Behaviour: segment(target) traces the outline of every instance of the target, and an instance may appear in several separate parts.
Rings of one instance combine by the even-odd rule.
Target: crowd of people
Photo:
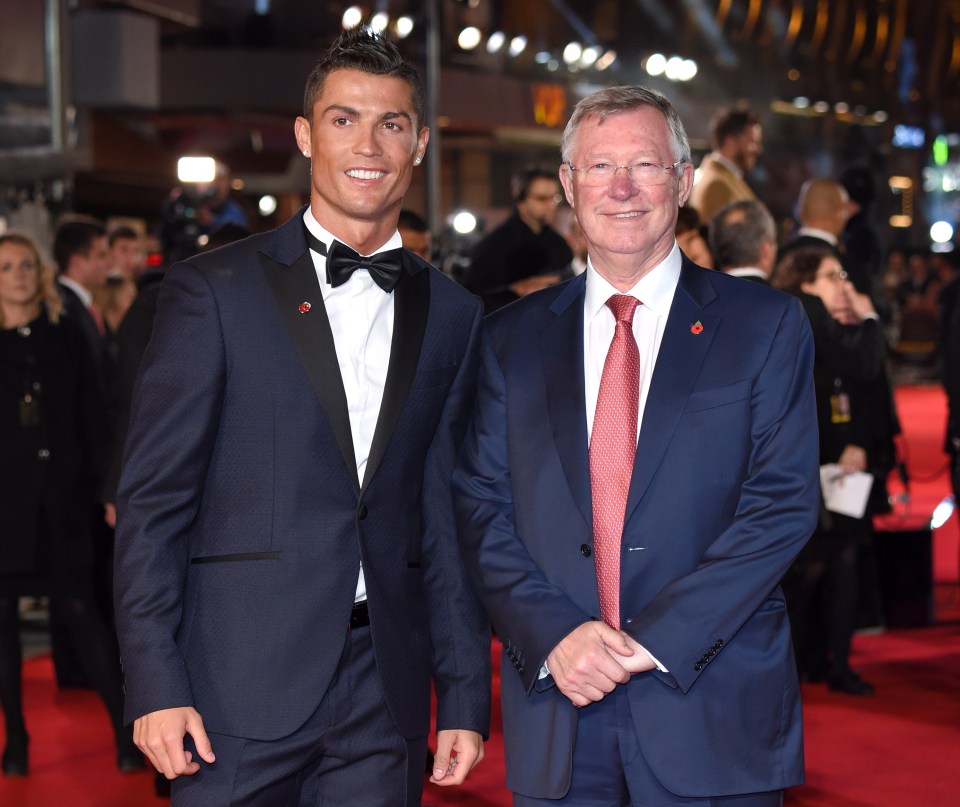
[[[787,241],[748,181],[763,147],[760,119],[742,106],[721,110],[711,124],[712,148],[695,171],[683,123],[667,98],[642,87],[603,89],[579,102],[564,132],[560,171],[530,166],[513,179],[514,212],[478,244],[460,286],[432,267],[429,226],[402,199],[429,143],[421,81],[385,36],[346,32],[311,73],[294,136],[311,172],[310,202],[284,226],[251,237],[234,210],[187,250],[180,227],[162,266],[144,269],[142,232],[75,216],[61,222],[48,252],[24,234],[0,234],[0,391],[5,539],[0,546],[0,696],[6,727],[3,773],[28,774],[28,737],[21,699],[18,598],[48,596],[57,677],[79,673],[101,696],[115,729],[119,770],[141,770],[145,757],[172,784],[175,804],[314,804],[420,804],[424,769],[438,786],[460,785],[481,758],[489,726],[489,625],[504,643],[502,689],[508,784],[518,804],[626,803],[772,805],[803,778],[799,680],[860,697],[875,691],[849,664],[863,560],[872,550],[872,516],[889,507],[884,480],[897,461],[889,352],[960,342],[956,278],[949,259],[885,251],[870,213],[875,194],[864,170],[807,180],[798,194],[795,226]],[[831,510],[817,492],[826,467],[837,478],[867,473],[870,491],[854,509]],[[428,750],[431,680],[437,697],[435,750]],[[221,173],[216,204],[227,207]]]

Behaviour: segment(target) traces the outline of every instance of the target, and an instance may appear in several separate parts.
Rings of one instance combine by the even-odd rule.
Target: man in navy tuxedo
[[[578,103],[563,135],[561,181],[589,245],[588,271],[574,279],[523,299],[485,320],[476,410],[454,479],[457,512],[468,569],[503,644],[502,693],[507,779],[517,805],[780,805],[783,789],[803,780],[800,693],[780,579],[815,528],[818,509],[817,433],[812,380],[813,346],[808,323],[798,302],[771,289],[697,267],[682,256],[673,236],[678,207],[687,202],[692,182],[689,145],[677,113],[664,96],[637,86],[602,90]]]
[[[311,73],[295,129],[297,147],[311,162],[311,203],[280,228],[178,263],[167,273],[136,392],[118,497],[117,610],[127,692],[126,719],[135,721],[135,739],[157,769],[173,780],[174,805],[419,805],[429,733],[431,676],[437,695],[437,747],[432,781],[458,785],[480,758],[489,716],[489,624],[470,588],[457,543],[449,481],[475,391],[480,308],[478,300],[401,246],[397,222],[404,194],[428,144],[420,79],[387,38],[358,30],[343,34]]]

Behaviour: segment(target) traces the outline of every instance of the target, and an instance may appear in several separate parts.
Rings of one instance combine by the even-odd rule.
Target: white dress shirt
[[[335,288],[327,281],[325,256],[311,250],[327,315],[332,332],[347,402],[358,477],[362,484],[382,402],[390,356],[394,322],[394,294],[382,291],[365,268],[356,270],[347,282]],[[335,237],[316,222],[309,208],[304,212],[304,221],[309,231],[329,249]],[[366,600],[364,573],[361,566],[356,593],[355,602]],[[375,252],[402,247],[398,231]]]
[[[634,287],[622,293],[598,274],[588,258],[584,310],[584,384],[588,441],[591,437],[595,415],[603,366],[615,332],[616,318],[606,303],[613,294],[628,294],[642,301],[635,310],[632,329],[638,346],[640,361],[640,393],[638,413],[638,437],[652,377],[670,309],[679,279],[682,259],[677,243],[664,260],[641,278]],[[644,648],[661,672],[669,672],[648,648]],[[541,679],[550,674],[545,662],[539,674]]]

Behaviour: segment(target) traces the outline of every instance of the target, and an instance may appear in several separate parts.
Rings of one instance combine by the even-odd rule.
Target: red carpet
[[[855,637],[853,665],[878,688],[875,698],[858,698],[830,693],[822,686],[803,687],[806,734],[807,784],[788,793],[787,807],[920,807],[957,804],[956,771],[960,740],[960,594],[958,587],[958,531],[956,515],[934,533],[937,624],[933,627],[893,630],[881,634]],[[99,701],[89,692],[56,692],[49,657],[41,657],[25,664],[25,705],[31,738],[31,776],[20,780],[0,777],[0,806],[11,807],[132,807],[166,804],[153,795],[153,774],[121,775],[116,771],[109,723]],[[910,472],[909,502],[901,502],[883,525],[888,530],[923,529],[937,503],[949,492],[942,448],[945,400],[940,390],[933,387],[906,387],[897,390],[897,402],[905,433],[900,444]],[[423,804],[432,806],[507,807],[512,802],[505,788],[499,714],[494,714],[494,734],[487,746],[487,757],[462,790],[426,786]],[[494,646],[495,671],[500,648]]]

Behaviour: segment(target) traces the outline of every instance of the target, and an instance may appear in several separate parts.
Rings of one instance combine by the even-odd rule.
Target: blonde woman
[[[60,315],[61,305],[56,294],[52,269],[44,263],[36,245],[28,236],[12,233],[0,235],[0,445],[0,512],[4,513],[0,528],[0,698],[6,726],[6,744],[2,757],[2,771],[7,776],[22,776],[28,773],[28,741],[21,699],[22,654],[18,630],[18,597],[45,595],[74,638],[80,660],[110,713],[117,739],[118,765],[123,771],[143,768],[143,762],[122,722],[121,678],[114,640],[95,605],[92,592],[92,542],[84,513],[98,476],[92,464],[103,440],[102,411],[94,371],[81,334],[74,324]]]

